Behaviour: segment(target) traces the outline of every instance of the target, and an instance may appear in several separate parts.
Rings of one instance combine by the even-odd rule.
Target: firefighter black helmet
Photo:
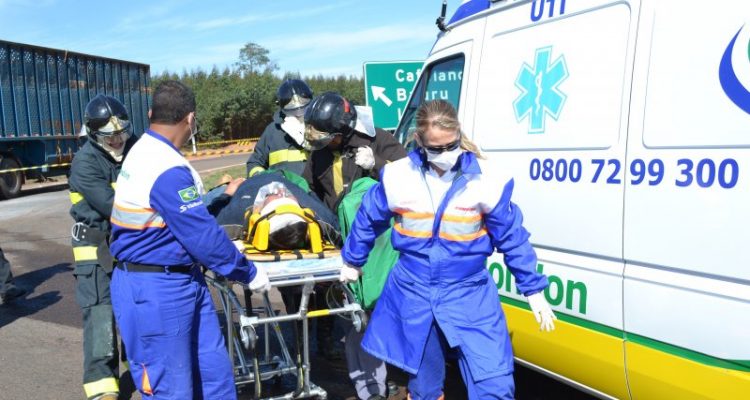
[[[347,100],[339,94],[332,92],[327,92],[315,98],[307,108],[305,112],[305,125],[309,124],[318,131],[334,135],[339,134],[346,137],[352,133],[356,125],[357,115],[355,107]]]
[[[111,96],[99,94],[92,99],[86,106],[84,116],[84,122],[88,135],[92,137],[101,136],[109,136],[120,133],[124,131],[129,131],[130,127],[130,123],[129,116],[123,104],[117,99]]]
[[[304,81],[297,79],[287,79],[278,88],[276,96],[276,103],[285,115],[302,116],[305,108],[313,98],[313,93],[309,86]]]

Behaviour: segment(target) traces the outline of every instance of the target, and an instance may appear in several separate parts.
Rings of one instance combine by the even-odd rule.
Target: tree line
[[[287,72],[281,77],[274,73],[279,68],[268,56],[268,50],[254,43],[247,43],[240,51],[239,62],[220,71],[216,66],[209,72],[201,70],[184,71],[180,74],[166,71],[159,75],[151,77],[152,89],[165,79],[178,80],[192,88],[196,96],[197,107],[196,114],[199,125],[198,142],[205,142],[259,137],[268,123],[272,121],[273,115],[278,109],[274,102],[277,89],[284,79],[293,78],[303,79],[311,88],[316,96],[328,90],[338,92],[355,104],[360,105],[366,104],[362,77],[341,75],[337,77],[329,77],[321,75],[307,76]]]

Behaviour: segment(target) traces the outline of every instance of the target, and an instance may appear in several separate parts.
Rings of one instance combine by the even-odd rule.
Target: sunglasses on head
[[[458,138],[454,141],[444,145],[436,146],[431,146],[421,145],[427,152],[435,154],[440,154],[447,151],[452,151],[456,149],[460,146],[461,139],[461,135],[459,134]]]

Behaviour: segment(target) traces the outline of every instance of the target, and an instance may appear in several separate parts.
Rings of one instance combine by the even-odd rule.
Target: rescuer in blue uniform
[[[83,386],[86,397],[90,399],[104,400],[117,399],[119,391],[119,377],[118,368],[119,360],[110,293],[110,281],[113,268],[113,260],[108,249],[108,240],[110,232],[110,219],[114,196],[114,185],[125,155],[134,142],[129,115],[122,103],[116,98],[100,94],[91,99],[85,109],[83,130],[89,138],[73,159],[69,181],[71,206],[70,213],[75,222],[71,232],[75,265],[74,274],[76,281],[76,300],[82,311],[84,363]]]
[[[477,147],[462,135],[455,109],[444,100],[425,102],[417,111],[415,139],[419,147],[406,158],[386,165],[380,182],[365,195],[342,252],[345,263],[340,278],[345,283],[357,279],[377,236],[388,228],[390,220],[395,217],[392,236],[393,247],[400,252],[400,257],[390,274],[374,312],[362,343],[364,349],[375,356],[410,373],[409,388],[411,399],[436,399],[441,396],[445,370],[445,348],[456,352],[469,399],[513,399],[514,391],[512,349],[495,284],[486,267],[487,258],[497,249],[515,278],[518,288],[527,298],[533,313],[543,330],[552,330],[554,316],[542,292],[548,286],[547,277],[536,272],[537,259],[522,223],[521,212],[511,200],[513,181],[511,177],[481,160]]]
[[[233,370],[219,325],[215,309],[200,266],[204,266],[231,280],[247,284],[252,291],[267,291],[270,287],[266,273],[247,260],[235,247],[210,213],[201,196],[204,192],[201,178],[180,153],[179,148],[198,132],[195,122],[195,98],[191,89],[176,81],[165,81],[155,88],[150,116],[150,128],[132,148],[118,178],[112,217],[112,254],[119,260],[111,283],[114,312],[124,341],[133,378],[144,399],[236,399]]]

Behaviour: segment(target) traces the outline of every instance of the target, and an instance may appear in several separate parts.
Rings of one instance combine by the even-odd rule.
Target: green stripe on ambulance
[[[571,280],[565,280],[556,275],[551,274],[547,275],[549,281],[549,285],[544,291],[545,298],[553,306],[561,306],[570,311],[585,315],[587,311],[587,295],[588,291],[585,283]],[[497,262],[492,262],[489,267],[489,271],[496,284],[499,294],[508,293],[522,294],[515,288],[514,279],[509,269]],[[544,269],[544,265],[540,263],[537,266],[537,272],[543,273]]]

